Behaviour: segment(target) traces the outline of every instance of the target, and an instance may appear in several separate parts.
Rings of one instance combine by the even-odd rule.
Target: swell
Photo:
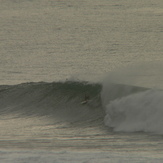
[[[80,81],[76,82],[72,81],[68,81],[64,82],[57,82],[47,83],[43,82],[33,83],[25,83],[17,85],[9,86],[0,86],[0,115],[13,115],[17,117],[45,116],[60,121],[67,121],[72,123],[77,122],[90,121],[94,121],[99,119],[103,119],[104,113],[101,105],[101,101],[100,94],[102,86],[99,84],[94,84]],[[86,105],[81,105],[81,101],[83,101],[85,94],[89,95],[91,99],[90,103]]]

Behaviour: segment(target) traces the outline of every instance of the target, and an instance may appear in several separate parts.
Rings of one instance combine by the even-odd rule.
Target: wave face
[[[107,84],[109,85],[105,85],[102,91],[102,95],[103,105],[105,109],[106,113],[105,120],[104,120],[106,125],[113,128],[115,130],[113,131],[131,132],[135,132],[139,131],[156,133],[161,134],[163,134],[163,127],[162,129],[163,120],[162,115],[163,117],[163,107],[162,109],[163,103],[163,91],[159,90],[150,89],[148,90],[144,88],[128,86],[121,86],[119,84],[119,88],[115,85]],[[114,97],[118,96],[115,98],[110,101],[110,100],[113,96],[109,97],[109,96],[112,92],[113,89]]]
[[[85,121],[85,120],[89,121],[93,121],[94,119],[98,119],[103,116],[103,112],[101,108],[101,102],[100,98],[101,86],[100,84],[92,84],[84,82],[76,82],[69,81],[65,82],[60,82],[46,83],[42,82],[36,83],[27,83],[11,86],[0,86],[0,115],[15,115],[16,117],[47,116],[51,117],[54,119],[59,121],[78,122]],[[91,101],[86,105],[81,105],[81,101],[83,101],[85,94],[89,94]]]

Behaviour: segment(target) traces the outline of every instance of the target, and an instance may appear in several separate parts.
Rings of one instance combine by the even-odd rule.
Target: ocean
[[[66,163],[70,162],[79,163],[151,163],[159,163],[163,162],[163,108],[163,71],[163,0],[157,0],[153,1],[145,0],[119,0],[115,1],[111,0],[10,0],[0,0],[0,121],[0,162],[5,163]],[[82,104],[86,95],[90,98],[86,104]]]

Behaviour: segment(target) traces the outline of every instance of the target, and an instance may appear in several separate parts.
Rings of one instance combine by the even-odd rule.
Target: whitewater
[[[34,0],[10,0],[6,1],[0,0],[0,105],[0,162],[5,163],[66,163],[70,162],[89,163],[133,163],[154,163],[159,163],[163,162],[163,107],[163,65],[163,38],[163,12],[162,8],[163,4],[162,0],[149,1],[147,0],[140,0],[133,2],[133,0],[123,0],[119,1],[107,0],[89,0],[85,1],[81,0]],[[86,104],[82,104],[86,95],[91,99]]]

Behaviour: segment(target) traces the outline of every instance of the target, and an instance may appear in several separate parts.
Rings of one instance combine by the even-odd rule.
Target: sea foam
[[[163,103],[163,91],[159,90],[146,90],[146,91],[133,94],[117,99],[114,100],[105,105],[106,113],[105,120],[104,120],[106,125],[110,127],[113,127],[115,131],[133,132],[137,131],[152,132],[160,134],[163,134],[163,130],[162,126],[163,122],[163,107],[162,109]]]

